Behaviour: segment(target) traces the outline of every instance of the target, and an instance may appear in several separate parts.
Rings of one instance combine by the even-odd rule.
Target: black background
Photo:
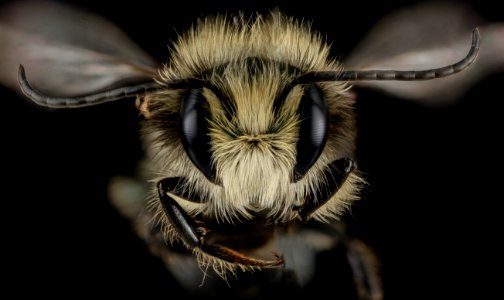
[[[358,156],[360,166],[370,183],[370,187],[344,218],[352,235],[361,238],[375,250],[381,261],[386,299],[454,298],[461,295],[472,296],[496,295],[502,276],[499,243],[503,223],[500,211],[502,176],[502,122],[500,106],[504,75],[491,75],[475,85],[457,105],[439,109],[428,109],[417,104],[385,96],[375,91],[358,90],[357,112],[359,125]],[[149,254],[142,241],[133,234],[127,221],[120,216],[108,202],[106,190],[109,177],[119,174],[133,175],[142,151],[137,132],[139,117],[131,100],[81,110],[48,112],[38,109],[9,90],[0,87],[2,150],[2,270],[9,278],[1,284],[9,286],[20,282],[25,288],[13,288],[17,295],[32,292],[42,295],[68,295],[62,287],[71,288],[70,296],[85,293],[92,295],[157,294],[168,296],[180,291],[177,286],[168,284],[172,279],[160,261]],[[84,1],[70,1],[102,15],[115,22],[148,52],[160,61],[165,61],[169,42],[186,29],[198,18],[208,13],[246,11],[266,11],[277,6],[288,14],[313,20],[313,26],[333,41],[333,54],[347,54],[379,18],[393,9],[414,2],[365,4],[355,0],[328,6],[322,1],[252,3],[246,2],[227,5],[219,2],[200,5],[187,1],[177,2],[173,8],[168,1],[113,2],[107,7],[102,3],[91,4]],[[472,5],[489,21],[503,21],[504,15],[495,7],[479,2]]]

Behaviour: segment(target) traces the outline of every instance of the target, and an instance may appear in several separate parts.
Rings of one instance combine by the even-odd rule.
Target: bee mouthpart
[[[246,268],[250,267],[255,268],[271,267],[283,265],[284,262],[282,257],[274,252],[275,260],[266,260],[256,259],[248,256],[224,246],[216,244],[204,244],[205,233],[210,231],[203,226],[203,222],[197,222],[189,216],[185,210],[180,205],[177,201],[168,195],[174,188],[173,186],[174,178],[167,178],[162,180],[158,184],[158,191],[159,197],[164,213],[176,232],[178,236],[189,250],[200,250],[206,254],[232,264],[238,265]]]
[[[276,259],[274,260],[266,260],[256,259],[245,255],[236,251],[220,245],[206,245],[202,244],[200,247],[204,252],[210,255],[231,263],[235,264],[239,264],[248,267],[272,267],[284,265],[284,261],[282,256],[276,253],[273,253]]]

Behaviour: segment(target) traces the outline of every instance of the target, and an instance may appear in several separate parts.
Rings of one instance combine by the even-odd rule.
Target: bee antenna
[[[351,70],[338,72],[330,71],[312,72],[306,73],[294,79],[291,85],[302,84],[325,81],[360,81],[383,80],[413,81],[418,80],[427,80],[444,77],[463,71],[465,69],[475,61],[480,47],[480,34],[478,28],[475,28],[472,32],[472,40],[471,47],[467,55],[462,59],[456,63],[444,67],[422,70],[409,70],[405,71],[393,70],[371,70],[353,71]]]
[[[149,92],[165,88],[174,89],[182,89],[200,87],[203,85],[201,80],[191,78],[176,80],[161,84],[158,83],[153,80],[147,81],[143,83],[115,88],[103,91],[97,93],[73,97],[55,97],[46,95],[35,89],[31,86],[26,77],[24,66],[20,64],[18,71],[18,80],[21,90],[24,95],[35,103],[42,106],[52,108],[78,108],[95,105],[131,97],[141,96]]]
[[[98,93],[74,97],[54,97],[45,95],[32,87],[26,78],[24,66],[20,64],[18,72],[18,79],[21,90],[23,94],[35,103],[39,105],[51,108],[77,108],[95,105],[117,100],[128,97],[140,95],[158,88],[158,85],[153,81],[147,82],[140,84],[129,86],[121,87],[104,91]]]

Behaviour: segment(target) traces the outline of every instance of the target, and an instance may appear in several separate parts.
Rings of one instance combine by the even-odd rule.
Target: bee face
[[[293,79],[312,70],[340,70],[339,64],[328,59],[328,46],[306,26],[278,14],[272,14],[264,19],[260,17],[251,22],[236,18],[233,22],[221,17],[205,20],[182,37],[174,47],[170,63],[161,70],[157,81],[162,84],[180,78],[194,78],[204,83],[201,87],[178,90],[160,90],[146,97],[148,115],[144,124],[145,140],[153,163],[154,183],[166,177],[184,178],[178,188],[177,203],[192,216],[225,224],[233,224],[242,222],[283,223],[299,219],[299,209],[309,197],[314,203],[325,202],[311,214],[315,219],[325,221],[337,218],[348,205],[355,199],[362,181],[354,170],[335,194],[324,194],[328,181],[332,181],[329,165],[339,159],[353,157],[355,133],[354,115],[347,85],[339,82],[290,85]],[[161,212],[162,206],[154,195],[153,201]],[[173,232],[170,221],[166,221],[167,232]],[[269,236],[275,227],[270,227],[264,234]],[[172,240],[178,240],[178,234],[170,234]]]
[[[251,211],[266,210],[268,215],[280,217],[287,221],[296,215],[289,213],[309,193],[313,193],[320,185],[320,175],[328,164],[339,157],[352,157],[354,138],[353,114],[346,84],[338,83],[290,87],[288,83],[301,74],[314,70],[336,70],[340,68],[337,62],[328,60],[328,46],[305,25],[278,14],[273,14],[265,19],[258,17],[253,22],[240,19],[228,20],[222,17],[204,20],[180,39],[174,48],[170,62],[160,73],[159,82],[168,82],[177,78],[197,78],[208,83],[203,88],[179,92],[161,91],[151,96],[151,112],[154,117],[147,120],[146,127],[154,126],[153,135],[162,136],[165,143],[161,146],[155,143],[156,152],[178,153],[180,155],[159,155],[159,159],[174,158],[155,164],[163,167],[158,172],[164,176],[182,176],[188,179],[188,188],[204,200],[204,213],[228,220],[243,217],[248,218],[252,217]],[[307,132],[304,137],[300,135],[300,127],[304,121],[301,110],[309,111],[315,104],[308,91],[315,90],[321,104],[329,112],[328,123],[328,137],[314,137],[317,133]],[[302,180],[294,181],[296,165],[300,162],[312,160],[306,164]],[[318,138],[324,141],[318,143],[318,149],[298,154],[298,149],[309,148],[310,140]],[[175,117],[179,120],[168,126],[164,125]]]

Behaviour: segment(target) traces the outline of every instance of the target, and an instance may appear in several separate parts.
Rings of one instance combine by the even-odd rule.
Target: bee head
[[[281,220],[290,220],[298,216],[293,208],[302,204],[306,196],[322,188],[322,181],[331,180],[323,175],[329,163],[339,158],[353,156],[354,126],[352,104],[347,92],[348,86],[343,82],[295,82],[298,77],[315,70],[340,70],[340,64],[328,59],[329,47],[305,25],[274,13],[269,18],[234,26],[222,18],[207,19],[175,44],[170,63],[160,72],[159,83],[173,82],[176,78],[194,78],[198,84],[180,91],[162,90],[151,95],[149,127],[158,137],[155,150],[165,161],[156,165],[164,166],[172,172],[163,176],[178,176],[187,178],[187,190],[192,190],[205,204],[202,210],[218,218],[227,219],[250,219],[260,212]],[[328,210],[334,219],[354,194],[350,194],[341,201],[335,201],[337,208]],[[178,145],[166,141],[181,141]]]

